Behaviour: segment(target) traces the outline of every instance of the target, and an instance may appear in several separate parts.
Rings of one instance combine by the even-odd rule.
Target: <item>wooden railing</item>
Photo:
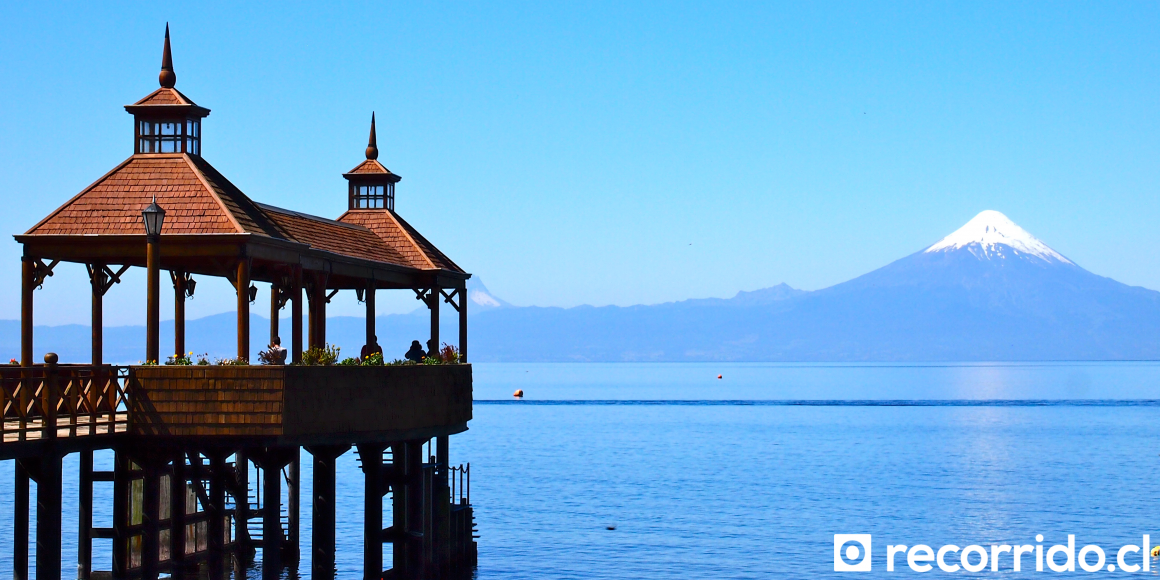
[[[105,365],[61,365],[48,363],[29,367],[0,365],[0,407],[3,411],[0,423],[0,439],[3,443],[124,433],[129,430],[129,403],[131,395],[128,367]],[[55,360],[54,354],[46,359]]]

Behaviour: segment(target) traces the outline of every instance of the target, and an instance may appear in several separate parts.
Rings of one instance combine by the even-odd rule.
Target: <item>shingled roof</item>
[[[338,221],[366,227],[399,252],[405,260],[406,265],[420,269],[440,269],[455,272],[465,272],[453,262],[409,224],[395,213],[385,209],[352,209],[340,216]]]

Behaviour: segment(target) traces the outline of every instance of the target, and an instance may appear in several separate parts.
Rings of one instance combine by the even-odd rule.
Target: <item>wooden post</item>
[[[113,578],[127,578],[129,574],[129,535],[128,531],[129,517],[130,481],[129,462],[125,453],[121,449],[115,450],[114,469],[113,530],[114,528],[112,574]]]
[[[225,517],[226,475],[225,454],[220,451],[214,451],[210,457],[210,504],[208,508],[208,558],[209,576],[211,580],[222,578],[224,571],[225,529],[226,521]]]
[[[303,314],[302,309],[302,268],[297,266],[294,270],[293,288],[291,289],[292,311],[292,362],[299,363],[301,362],[303,348],[302,335],[302,318]]]
[[[294,447],[291,453],[291,459],[288,465],[288,471],[287,494],[288,498],[287,513],[287,561],[298,562],[300,555],[300,484],[301,452],[299,447]]]
[[[382,522],[382,487],[383,465],[382,459],[383,447],[377,444],[358,444],[357,450],[362,462],[362,468],[364,472],[364,580],[381,580],[383,570],[382,547],[383,543]]]
[[[318,282],[316,277],[312,275],[312,282],[307,289],[308,311],[308,342],[307,349],[311,349],[318,346],[319,323],[318,317],[319,301],[317,289]]]
[[[185,356],[185,312],[186,290],[186,273],[173,270],[172,274],[175,293],[175,316],[174,325],[175,339],[174,348],[175,356],[179,358]]]
[[[28,580],[29,538],[29,473],[21,461],[16,459],[15,464],[14,518],[13,569],[15,580]]]
[[[90,269],[90,278],[92,294],[91,336],[92,340],[91,355],[93,366],[99,366],[103,364],[103,297],[105,290],[106,277],[103,264],[91,264]]]
[[[61,580],[61,546],[62,456],[53,450],[39,458],[39,478],[37,482],[37,491],[36,574],[37,580]]]
[[[175,579],[184,578],[186,549],[186,524],[187,478],[185,453],[179,452],[174,454],[172,474],[170,480],[171,487],[170,494],[170,536],[171,542],[170,549],[171,577]]]
[[[237,298],[237,340],[238,352],[237,357],[248,361],[250,357],[250,330],[249,309],[250,265],[247,259],[239,260],[237,268],[236,282]]]
[[[406,445],[400,442],[391,444],[392,455],[391,474],[392,514],[392,526],[393,536],[389,539],[393,542],[392,555],[392,565],[396,578],[407,578],[406,537],[406,510],[405,469]]]
[[[147,316],[146,327],[147,338],[146,353],[146,361],[159,362],[159,257],[159,240],[150,238],[147,244]]]
[[[35,264],[32,258],[24,257],[22,261],[21,313],[21,366],[31,367],[35,362],[33,358],[33,310],[34,272]]]
[[[78,514],[78,580],[90,580],[92,568],[92,511],[93,489],[93,453],[90,449],[80,451],[79,482],[78,496],[79,501]]]
[[[321,282],[317,285],[318,299],[318,323],[319,327],[318,346],[325,349],[327,342],[327,290],[326,283],[327,277],[323,274],[320,278]]]
[[[405,478],[406,532],[423,532],[423,498],[422,441],[408,441],[406,444],[405,464],[406,474]],[[424,543],[421,538],[408,538],[404,545],[407,556],[407,573],[406,578],[419,579],[423,574],[423,551]]]
[[[269,344],[273,344],[275,340],[279,338],[279,314],[280,310],[278,306],[279,296],[279,286],[275,283],[271,283],[270,329],[270,333]]]
[[[376,321],[375,317],[376,313],[375,298],[376,289],[373,281],[369,281],[365,293],[366,315],[366,340],[365,344],[369,346],[377,344],[376,329]]]
[[[153,457],[150,457],[140,463],[143,469],[142,515],[143,533],[141,560],[141,573],[144,580],[156,580],[158,576],[159,547],[160,483],[159,471]]]
[[[431,492],[434,529],[435,575],[439,577],[450,577],[451,561],[451,517],[450,492],[448,480],[449,470],[449,436],[441,435],[436,437],[437,471],[433,488]]]
[[[336,573],[335,566],[336,514],[335,508],[336,486],[336,459],[347,451],[349,447],[320,446],[308,448],[313,458],[313,490],[314,496],[312,504],[312,578],[316,580],[333,579]]]
[[[262,464],[263,480],[263,530],[262,559],[263,579],[272,580],[280,578],[283,567],[281,556],[282,546],[284,539],[280,518],[281,484],[281,466],[276,462],[269,458]]]
[[[468,305],[469,301],[466,287],[466,283],[459,287],[459,323],[458,327],[459,333],[459,340],[460,362],[467,363],[468,331]]]
[[[248,523],[251,518],[249,499],[249,460],[244,450],[240,450],[235,453],[234,465],[237,476],[238,487],[244,497],[234,497],[236,533],[235,542],[240,552],[250,555],[253,549],[252,542],[249,532]]]
[[[430,335],[431,336],[428,355],[434,356],[437,355],[440,349],[439,334],[439,320],[440,302],[442,301],[441,290],[437,283],[432,286],[429,298],[430,317],[431,322]]]

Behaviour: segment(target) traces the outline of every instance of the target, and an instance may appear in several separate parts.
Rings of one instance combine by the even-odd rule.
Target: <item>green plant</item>
[[[328,343],[323,347],[314,347],[302,353],[301,364],[308,366],[329,366],[334,365],[339,358],[340,347]]]
[[[196,365],[201,366],[207,366],[211,364],[208,358],[208,353],[203,353],[197,356],[198,359]]]
[[[141,362],[142,366],[157,366],[158,364],[159,363],[155,360],[147,360],[142,363]]]
[[[402,359],[393,359],[390,363],[386,363],[386,366],[414,366],[418,364],[414,361]]]
[[[428,356],[424,358],[421,364],[431,366],[436,365],[440,365],[444,364],[441,358],[437,355],[435,356]]]
[[[188,366],[193,364],[192,359],[193,354],[191,350],[189,354],[184,356],[170,355],[165,364],[169,366]]]
[[[344,359],[337,363],[337,366],[360,366],[360,361],[356,358],[352,357],[348,357]]]
[[[382,353],[377,352],[369,355],[361,362],[361,366],[384,366],[384,363]]]
[[[221,366],[245,366],[249,365],[249,361],[244,357],[231,358],[227,357],[228,358],[222,358],[216,359],[215,364]]]

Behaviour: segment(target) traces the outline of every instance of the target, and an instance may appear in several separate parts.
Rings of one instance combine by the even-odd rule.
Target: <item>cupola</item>
[[[175,88],[176,75],[173,67],[168,24],[165,33],[162,63],[159,79],[160,88],[139,101],[124,108],[135,117],[134,154],[160,153],[187,153],[200,156],[201,120],[210,114],[210,110],[197,105]]]
[[[376,130],[374,113],[372,113],[370,132],[368,143],[365,153],[367,159],[343,176],[348,180],[348,209],[385,209],[394,212],[394,185],[402,179],[377,161],[378,154]]]

